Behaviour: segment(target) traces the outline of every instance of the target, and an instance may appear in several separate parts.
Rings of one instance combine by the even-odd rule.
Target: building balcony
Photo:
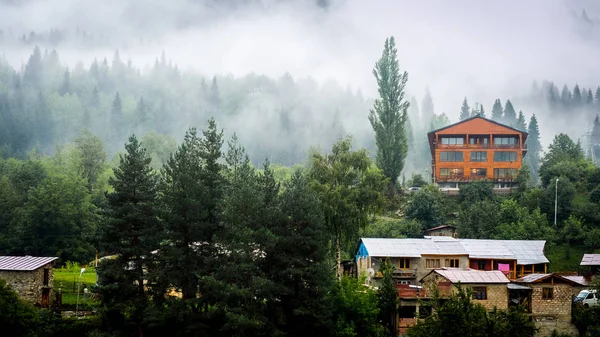
[[[448,150],[455,149],[453,150],[460,149],[520,149],[526,152],[527,148],[527,144],[523,144],[521,147],[519,144],[495,145],[497,144],[461,144],[457,145],[451,144],[436,144],[436,149],[450,149]]]
[[[415,278],[417,270],[415,269],[394,269],[392,275],[392,277],[397,279],[400,278]]]
[[[517,175],[505,175],[503,176],[488,177],[486,176],[442,176],[436,177],[436,182],[469,182],[481,180],[487,180],[495,182],[513,182],[517,177]]]

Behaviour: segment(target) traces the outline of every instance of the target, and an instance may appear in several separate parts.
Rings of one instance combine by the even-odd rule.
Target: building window
[[[440,168],[440,176],[463,176],[464,174],[464,170],[461,168],[452,168],[454,169],[446,168]]]
[[[494,145],[513,145],[518,144],[518,141],[516,137],[494,137]]]
[[[485,177],[487,174],[487,169],[483,168],[475,168],[471,169],[471,176],[481,176]]]
[[[499,151],[495,151],[494,154],[494,162],[513,162],[517,161],[517,152]]]
[[[440,161],[443,162],[462,162],[463,160],[463,152],[440,152]]]
[[[494,169],[494,178],[515,178],[517,174],[517,170],[515,169],[511,169],[502,168],[498,169]]]
[[[474,287],[472,288],[473,292],[472,298],[476,300],[487,300],[487,288],[485,287]]]
[[[459,259],[445,259],[445,267],[454,268],[459,268]]]
[[[426,259],[426,268],[429,269],[440,268],[440,259]]]
[[[49,284],[49,269],[45,268],[43,271],[43,286],[48,286]]]
[[[471,152],[470,159],[471,162],[487,162],[487,152],[483,151],[473,151],[475,152]]]
[[[485,270],[486,268],[486,262],[481,260],[478,260],[478,270]]]
[[[398,269],[410,269],[410,258],[399,258],[397,261],[397,265]]]
[[[553,298],[553,288],[547,287],[543,287],[542,290],[542,299],[547,300],[552,300]]]
[[[464,138],[460,137],[441,137],[441,143],[444,145],[463,145],[464,143]]]

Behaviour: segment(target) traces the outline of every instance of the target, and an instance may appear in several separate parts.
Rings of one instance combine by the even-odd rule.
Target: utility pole
[[[555,206],[554,223],[555,228],[557,224],[557,191],[557,187],[559,180],[559,178],[557,178],[555,182]]]

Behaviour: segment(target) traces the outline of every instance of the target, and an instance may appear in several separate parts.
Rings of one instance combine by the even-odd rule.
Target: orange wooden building
[[[460,183],[466,183],[476,180],[486,179],[494,182],[494,188],[508,188],[512,186],[527,150],[525,142],[527,138],[527,132],[520,130],[480,116],[475,116],[448,126],[429,132],[428,136],[432,157],[432,176],[440,188],[459,188]]]

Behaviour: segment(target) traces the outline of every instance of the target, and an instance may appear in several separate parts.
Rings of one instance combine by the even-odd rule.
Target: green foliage
[[[472,301],[472,293],[470,288],[464,288],[459,284],[455,292],[446,300],[440,302],[439,293],[435,293],[432,306],[434,310],[432,314],[408,330],[408,336],[415,337],[457,336],[466,337],[486,336],[503,337],[515,336],[522,337],[532,337],[537,331],[533,322],[529,318],[524,310],[511,308],[507,311],[494,310],[488,313],[486,309],[480,304]]]
[[[459,191],[459,196],[460,200],[463,205],[469,205],[473,204],[478,201],[491,200],[493,196],[493,183],[483,180],[479,180],[462,186]]]
[[[500,224],[501,215],[499,202],[491,200],[485,200],[481,201],[478,201],[463,208],[459,215],[457,229],[459,237],[479,239],[489,238]]]
[[[97,182],[101,173],[104,172],[107,156],[101,139],[94,135],[86,129],[82,131],[82,134],[75,141],[79,156],[79,165],[81,172],[80,174],[87,180],[88,189],[92,191],[94,186]]]
[[[377,148],[376,162],[378,167],[382,170],[392,186],[396,184],[399,176],[403,169],[408,149],[408,134],[406,126],[408,119],[407,110],[410,103],[404,100],[404,89],[408,80],[408,72],[400,73],[394,36],[386,39],[382,56],[376,64],[373,73],[377,81],[378,86],[379,98],[375,100],[373,109],[369,112],[369,120],[374,131]]]
[[[414,173],[411,177],[406,183],[406,186],[411,187],[422,187],[428,184],[428,181],[425,180],[421,174]]]
[[[422,224],[416,220],[398,219],[383,217],[376,217],[370,221],[369,225],[360,231],[360,237],[383,238],[422,238],[424,229]]]
[[[584,160],[584,154],[579,144],[574,143],[568,135],[564,134],[559,134],[554,137],[553,142],[549,145],[548,150],[543,159],[542,165],[539,170],[539,174],[541,178],[543,186],[547,186],[556,175],[552,175],[550,169],[555,165],[563,161],[570,162],[578,162]]]
[[[360,228],[367,224],[369,214],[382,207],[381,198],[386,180],[378,169],[373,168],[365,150],[351,151],[351,142],[350,137],[339,141],[333,145],[331,154],[324,155],[320,153],[313,153],[312,162],[309,173],[312,187],[318,193],[327,226],[333,238],[332,243],[337,256],[338,270],[340,265],[342,246],[353,245],[356,241]]]
[[[532,171],[533,175],[536,181],[539,173],[539,168],[541,159],[540,158],[542,150],[541,144],[539,127],[536,115],[534,113],[530,119],[527,129],[528,135],[526,142],[528,148],[528,152],[525,159]]]
[[[500,99],[496,99],[493,104],[492,111],[491,119],[495,121],[500,122],[503,120],[503,114],[504,110],[501,103]]]
[[[37,327],[39,318],[37,310],[31,305],[20,299],[17,293],[8,286],[5,281],[0,279],[0,323],[2,326],[3,333],[12,336],[36,336],[35,330]]]
[[[343,277],[339,283],[333,286],[328,301],[332,308],[333,318],[332,330],[330,336],[345,337],[361,336],[370,337],[381,336],[385,330],[379,323],[379,310],[377,293],[368,287],[363,285],[364,281],[364,277],[360,279]]]
[[[408,219],[419,221],[421,223],[427,228],[432,228],[441,225],[445,223],[448,210],[447,206],[448,202],[447,197],[435,186],[427,186],[412,194],[408,201],[405,214]]]
[[[532,213],[525,207],[519,206],[516,200],[508,199],[502,202],[500,206],[500,223],[496,229],[494,237],[499,239],[522,240],[536,240],[554,237],[554,232],[552,228],[548,226],[548,221],[545,215],[541,213],[539,209],[535,209]]]
[[[459,118],[461,121],[467,119],[471,117],[471,109],[468,104],[467,99],[465,96],[460,110],[460,114]]]
[[[394,323],[397,318],[398,291],[395,285],[395,281],[392,277],[394,266],[386,259],[382,264],[380,270],[382,272],[383,276],[378,292],[378,297],[379,317],[386,329],[386,336],[395,336]]]

